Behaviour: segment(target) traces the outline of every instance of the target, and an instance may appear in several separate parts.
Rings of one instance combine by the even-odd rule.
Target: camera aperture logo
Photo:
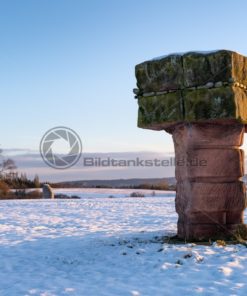
[[[65,127],[55,127],[46,132],[43,137],[40,143],[40,153],[45,163],[49,166],[56,169],[66,169],[76,164],[80,158],[82,150],[82,144],[80,138],[76,132],[69,128]]]

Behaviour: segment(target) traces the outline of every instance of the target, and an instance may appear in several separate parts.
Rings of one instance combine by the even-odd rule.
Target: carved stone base
[[[177,181],[176,204],[176,210],[179,216],[178,225],[178,237],[190,240],[203,240],[211,238],[233,237],[237,235],[239,228],[244,227],[243,212],[246,206],[246,193],[245,184],[240,180],[244,174],[244,152],[238,148],[242,145],[244,132],[244,125],[236,123],[232,125],[203,123],[183,123],[175,127],[172,134],[174,142],[176,159],[176,169],[175,173]]]

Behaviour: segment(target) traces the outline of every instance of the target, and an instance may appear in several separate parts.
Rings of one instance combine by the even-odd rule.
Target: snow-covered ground
[[[174,197],[116,198],[109,198],[105,197],[91,198],[83,197],[79,200],[60,200],[0,201],[0,296],[40,295],[45,296],[58,295],[99,296],[146,295],[150,296],[169,295],[247,295],[247,249],[241,245],[234,245],[223,247],[215,246],[202,246],[190,244],[178,245],[163,244],[158,240],[161,236],[175,234],[177,216],[174,210]]]
[[[81,197],[91,198],[100,197],[130,197],[131,193],[136,192],[141,193],[146,197],[156,196],[157,197],[174,197],[175,193],[172,191],[146,190],[148,189],[123,189],[101,188],[74,188],[72,189],[54,189],[54,193],[57,194],[61,194],[59,193],[65,194],[71,196],[71,195],[75,195]]]

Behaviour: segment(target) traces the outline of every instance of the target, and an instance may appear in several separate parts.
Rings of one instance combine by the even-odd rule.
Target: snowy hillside
[[[176,224],[177,216],[174,210],[174,197],[116,198],[83,198],[79,200],[70,200],[0,201],[0,296],[40,295],[45,296],[59,295],[114,296],[130,295],[134,296],[143,295],[149,296],[170,295],[247,295],[247,290],[247,249],[240,245],[233,245],[224,247],[214,246],[201,246],[192,244],[178,245],[172,245],[162,244],[159,238],[164,235],[172,235],[176,233]]]

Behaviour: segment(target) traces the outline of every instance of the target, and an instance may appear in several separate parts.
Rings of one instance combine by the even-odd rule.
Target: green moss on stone
[[[140,64],[135,67],[135,73],[137,80],[137,85],[142,92],[163,91],[165,90],[180,89],[183,84],[183,78],[182,57],[179,55],[172,55],[162,59],[149,61]]]
[[[170,93],[158,96],[144,97],[138,100],[139,107],[138,118],[138,127],[147,127],[150,125],[160,124],[168,122],[175,122],[183,120],[183,116],[181,100],[182,101],[181,92],[177,91],[179,92]]]
[[[186,121],[194,122],[199,121],[207,121],[220,119],[229,120],[233,119],[245,124],[247,124],[247,91],[236,87],[229,86],[218,88],[208,89],[188,90],[178,91],[162,95],[149,97],[143,97],[138,100],[139,107],[138,116],[138,126],[141,127],[153,129],[154,125],[161,127],[165,125],[168,126],[177,122]]]
[[[185,120],[192,121],[212,119],[224,119],[222,118],[237,119],[237,106],[234,97],[234,90],[230,87],[221,87],[223,88],[207,89],[203,89],[192,91],[184,91],[185,116]]]
[[[210,66],[206,55],[195,53],[189,53],[183,56],[184,78],[184,83],[185,87],[191,87],[195,86],[204,85],[208,82],[210,81],[211,75]]]
[[[190,52],[183,54],[172,54],[160,59],[156,59],[144,62],[136,66],[135,71],[137,81],[137,85],[142,92],[154,92],[166,90],[180,90],[186,88],[205,85],[209,82],[215,83],[218,82],[227,82],[236,81],[247,86],[247,57],[241,55],[232,51],[224,50],[220,50],[206,53],[194,52]]]

